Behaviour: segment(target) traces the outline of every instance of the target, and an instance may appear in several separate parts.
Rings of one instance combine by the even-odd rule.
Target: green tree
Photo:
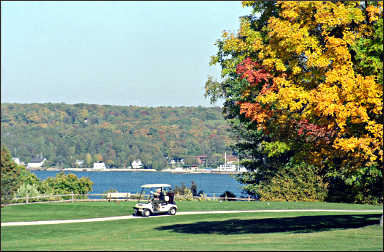
[[[6,147],[2,145],[1,148],[1,200],[2,204],[7,203],[13,198],[18,189],[22,183],[22,179],[20,175],[21,175],[22,167],[19,166],[13,161],[9,151]]]
[[[58,194],[68,194],[72,193],[77,194],[86,194],[91,191],[92,191],[93,182],[87,177],[78,178],[75,174],[66,174],[63,172],[56,174],[56,177],[50,177],[43,181],[43,186],[45,186],[53,189],[53,193]]]

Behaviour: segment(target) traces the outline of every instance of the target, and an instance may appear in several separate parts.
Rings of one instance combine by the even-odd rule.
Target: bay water
[[[120,172],[116,171],[103,172],[93,171],[89,172],[83,171],[65,171],[66,174],[72,173],[79,177],[87,177],[94,183],[92,193],[101,194],[111,189],[115,189],[119,192],[125,192],[136,193],[140,192],[140,186],[144,184],[154,184],[163,183],[172,185],[173,189],[176,186],[180,187],[183,182],[189,189],[193,180],[197,186],[197,191],[203,190],[202,191],[209,196],[218,196],[226,191],[229,191],[233,193],[238,197],[247,197],[247,194],[242,192],[240,183],[236,181],[232,175],[222,174],[207,174],[203,173],[199,174],[186,174],[162,172]],[[55,177],[59,171],[31,171],[40,179],[45,179],[49,177]]]

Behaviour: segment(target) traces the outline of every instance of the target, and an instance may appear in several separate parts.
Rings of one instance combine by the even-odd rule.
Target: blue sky
[[[1,86],[1,102],[31,103],[62,102],[69,104],[82,103],[120,105],[155,106],[211,106],[208,99],[204,98],[204,85],[208,75],[219,77],[219,67],[209,66],[210,57],[218,51],[214,43],[220,36],[223,30],[236,31],[239,26],[239,16],[248,14],[251,10],[241,7],[241,2],[195,2],[191,1],[181,2],[119,2],[93,1],[85,2],[40,2],[1,2],[1,69],[2,73]]]

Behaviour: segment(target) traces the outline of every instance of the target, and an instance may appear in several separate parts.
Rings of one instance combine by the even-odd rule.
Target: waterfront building
[[[183,166],[185,164],[184,159],[180,158],[173,158],[175,159],[171,159],[168,163],[168,166],[172,168]]]
[[[28,169],[40,169],[43,165],[46,160],[47,159],[43,158],[39,157],[41,158],[34,158],[28,163],[27,168]]]
[[[105,162],[99,161],[97,163],[96,161],[93,165],[93,168],[96,169],[106,169],[106,167],[104,163]]]
[[[133,169],[139,169],[143,168],[143,165],[140,159],[136,159],[138,160],[134,160],[131,165]]]

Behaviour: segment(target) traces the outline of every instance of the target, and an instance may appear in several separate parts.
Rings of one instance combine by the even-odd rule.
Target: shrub
[[[187,188],[184,192],[184,199],[188,201],[192,201],[194,199],[193,196],[192,192],[191,190]]]
[[[258,188],[257,192],[261,201],[324,201],[328,191],[327,188],[328,184],[323,181],[322,177],[318,175],[318,171],[316,167],[303,162],[297,163],[290,161],[283,167],[268,181],[263,181],[256,187]]]
[[[40,194],[36,185],[34,184],[23,183],[18,189],[16,193],[16,197],[20,198],[31,197],[39,196]],[[38,197],[34,199],[30,199],[29,201],[31,202],[35,201],[39,201]],[[21,200],[21,202],[25,202],[27,200]]]
[[[208,200],[207,196],[208,195],[203,192],[204,191],[199,191],[199,197],[196,199],[199,201],[204,201]]]
[[[202,191],[201,190],[198,194],[197,191],[197,186],[195,182],[193,181],[192,180],[191,187],[189,188],[182,182],[180,187],[176,185],[174,188],[175,196],[176,196],[175,199],[180,200],[186,200],[190,201],[194,199],[194,197],[198,196],[204,192]]]
[[[174,189],[175,194],[178,195],[184,195],[185,192],[187,188],[183,182],[182,182],[180,187],[179,187],[176,185]]]
[[[233,193],[229,191],[225,191],[224,193],[219,196],[226,199],[224,200],[233,201],[236,199],[229,199],[232,198],[236,198],[236,195]]]
[[[340,176],[329,177],[329,189],[326,201],[333,202],[345,202],[349,203],[370,204],[381,204],[383,201],[383,190],[382,171],[376,167],[365,167],[358,170],[351,176],[347,180]]]
[[[191,183],[191,187],[189,188],[182,182],[180,187],[176,185],[174,188],[174,190],[175,194],[180,195],[185,195],[187,193],[191,193],[193,197],[194,196],[198,196],[204,192],[200,190],[199,193],[197,189],[197,185],[193,180]]]
[[[67,174],[67,175],[63,172],[56,174],[55,178],[50,177],[43,181],[44,186],[48,187],[53,189],[53,194],[72,194],[70,193],[79,194],[86,194],[92,190],[93,182],[89,178],[85,177],[79,178],[74,174]],[[76,196],[76,198],[87,198],[84,196]],[[69,199],[69,197],[64,197],[64,199]]]
[[[183,192],[183,194],[176,194],[175,196],[175,200],[180,200],[180,201],[184,200],[189,201],[195,200],[194,199],[193,195],[190,189],[186,188],[185,189]]]

